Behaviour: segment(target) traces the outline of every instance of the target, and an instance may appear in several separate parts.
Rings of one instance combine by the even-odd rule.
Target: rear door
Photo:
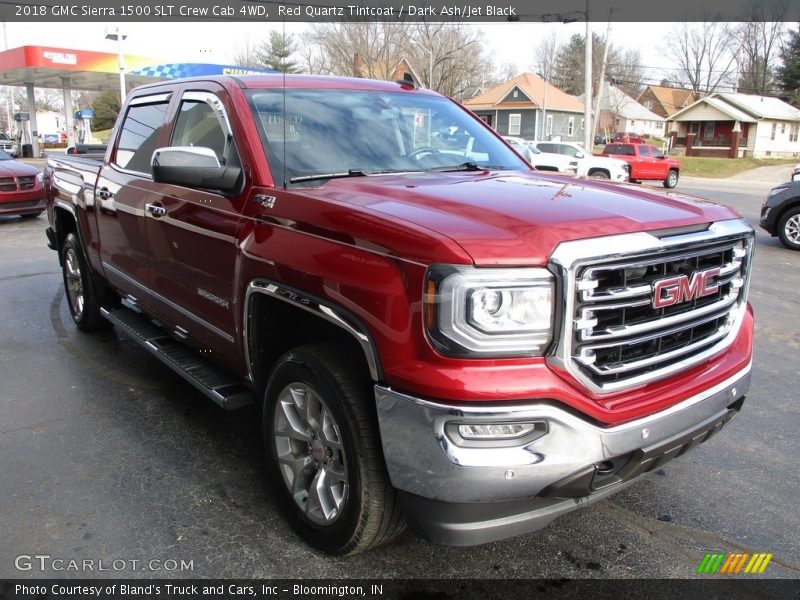
[[[155,210],[146,214],[147,234],[150,246],[150,287],[157,305],[156,312],[174,327],[174,334],[189,339],[203,348],[216,349],[233,343],[237,332],[235,280],[238,249],[236,241],[244,220],[241,214],[245,198],[242,194],[226,195],[213,191],[161,183],[159,189],[159,199],[154,202]],[[230,109],[227,93],[222,86],[208,82],[202,82],[203,89],[193,89],[190,84],[183,88],[178,99],[172,134],[164,146],[189,146],[211,148],[222,165],[242,166],[228,116]],[[247,189],[244,180],[240,189]]]
[[[152,153],[169,138],[164,126],[171,96],[171,92],[161,92],[137,97],[130,101],[120,126],[115,149],[108,164],[101,167],[95,190],[95,200],[101,260],[106,276],[111,283],[134,298],[141,306],[149,306],[148,271],[148,250],[146,230],[145,206],[158,191],[159,186],[152,181],[150,164]]]

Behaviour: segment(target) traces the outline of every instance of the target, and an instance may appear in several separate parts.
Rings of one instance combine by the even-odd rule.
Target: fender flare
[[[351,335],[362,349],[373,382],[380,382],[383,377],[379,356],[375,343],[367,329],[359,319],[349,311],[328,303],[313,295],[267,279],[255,279],[248,284],[245,299],[243,331],[246,360],[250,380],[254,382],[254,365],[251,358],[249,326],[252,312],[252,299],[254,294],[263,294],[271,298],[279,300],[310,313],[342,329]]]

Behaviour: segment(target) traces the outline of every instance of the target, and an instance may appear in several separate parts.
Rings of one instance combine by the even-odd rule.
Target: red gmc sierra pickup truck
[[[541,528],[561,514],[607,496],[712,436],[740,410],[750,379],[753,320],[747,297],[754,237],[751,227],[728,208],[631,186],[535,172],[488,127],[456,102],[406,82],[268,75],[170,81],[141,87],[128,94],[102,163],[70,155],[48,158],[48,244],[58,252],[70,313],[80,331],[115,325],[227,410],[255,403],[277,495],[292,525],[307,542],[332,554],[354,553],[388,541],[409,525],[434,542],[458,545],[483,543]]]

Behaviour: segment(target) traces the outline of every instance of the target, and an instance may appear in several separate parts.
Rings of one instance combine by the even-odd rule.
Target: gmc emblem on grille
[[[654,308],[663,308],[691,300],[708,296],[717,293],[719,285],[715,279],[720,273],[720,267],[706,270],[692,273],[691,277],[684,275],[663,279],[655,282],[653,288],[653,299],[652,304]]]

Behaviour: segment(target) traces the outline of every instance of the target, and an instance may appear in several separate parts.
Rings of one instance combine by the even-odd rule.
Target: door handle
[[[149,203],[145,205],[145,209],[155,217],[159,217],[166,216],[167,212],[166,208],[159,204]]]
[[[107,200],[113,198],[114,194],[106,187],[101,187],[97,192],[97,196],[103,200]]]

